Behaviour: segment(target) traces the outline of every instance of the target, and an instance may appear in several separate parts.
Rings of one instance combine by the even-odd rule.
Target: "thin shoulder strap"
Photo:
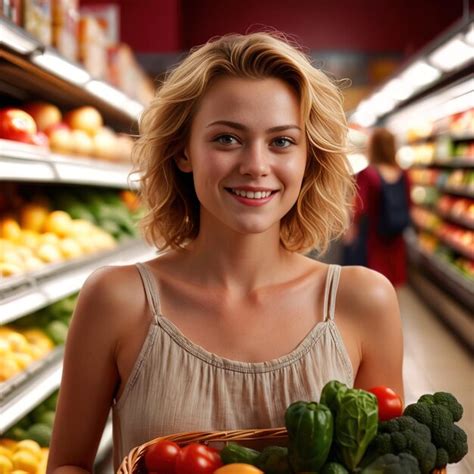
[[[158,293],[155,280],[149,268],[143,263],[137,263],[136,266],[138,270],[141,277],[145,292],[147,302],[151,310],[154,317],[156,323],[159,316],[161,312]]]
[[[324,317],[324,321],[333,320],[334,321],[337,290],[338,288],[341,270],[341,266],[337,265],[330,265],[327,273],[325,290],[323,311]]]

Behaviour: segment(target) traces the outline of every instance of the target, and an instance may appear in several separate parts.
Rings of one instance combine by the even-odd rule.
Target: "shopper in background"
[[[344,245],[343,257],[345,265],[364,265],[383,274],[397,287],[405,283],[407,276],[406,249],[403,232],[410,223],[409,210],[409,187],[407,174],[400,168],[395,159],[396,153],[395,139],[392,133],[383,128],[378,128],[373,131],[368,144],[368,152],[369,166],[357,175],[358,194],[355,201],[355,209],[352,226],[345,235],[343,239]]]
[[[60,393],[49,458],[48,472],[90,472],[109,409],[113,408],[115,469],[131,448],[158,436],[187,431],[277,427],[283,425],[283,414],[291,401],[318,399],[322,388],[331,379],[366,389],[387,384],[403,396],[401,327],[396,293],[388,281],[379,274],[362,267],[343,268],[310,259],[303,254],[313,248],[324,251],[331,239],[345,231],[354,185],[346,159],[345,140],[347,130],[340,92],[324,74],[313,67],[305,55],[276,35],[259,33],[222,37],[194,51],[168,76],[140,122],[141,134],[135,152],[142,178],[141,191],[149,211],[143,223],[147,240],[167,252],[143,264],[99,269],[89,278],[82,289],[68,335]]]

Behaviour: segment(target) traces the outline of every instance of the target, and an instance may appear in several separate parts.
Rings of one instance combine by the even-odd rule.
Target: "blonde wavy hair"
[[[224,76],[255,79],[278,78],[289,84],[299,94],[309,152],[301,190],[296,203],[282,219],[280,227],[280,242],[288,250],[303,253],[313,249],[322,255],[331,240],[341,235],[349,225],[349,212],[354,193],[354,185],[346,155],[347,126],[342,105],[342,95],[336,85],[321,71],[312,66],[310,59],[280,33],[258,33],[245,35],[232,34],[215,39],[195,49],[166,77],[151,103],[142,115],[139,126],[140,134],[133,151],[135,170],[140,174],[141,196],[146,209],[141,225],[146,240],[160,249],[183,248],[198,235],[200,222],[200,205],[194,189],[192,174],[180,172],[175,160],[183,154],[189,135],[192,121],[200,101],[215,78]]]

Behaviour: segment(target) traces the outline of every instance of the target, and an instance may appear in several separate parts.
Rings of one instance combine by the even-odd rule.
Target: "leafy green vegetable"
[[[377,434],[378,420],[378,408],[376,396],[363,390],[355,389],[347,389],[341,396],[336,413],[334,436],[336,444],[336,451],[345,466],[350,470],[354,470],[358,465],[365,453],[368,446]]]

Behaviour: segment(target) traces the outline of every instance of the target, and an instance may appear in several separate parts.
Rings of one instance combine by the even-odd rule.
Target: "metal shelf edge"
[[[38,281],[35,286],[31,287],[24,291],[20,290],[16,297],[15,293],[2,302],[2,313],[0,317],[0,324],[5,324],[34,311],[50,304],[79,290],[88,276],[96,269],[101,266],[115,264],[123,264],[134,263],[139,260],[150,258],[156,254],[155,250],[147,248],[142,244],[134,246],[117,247],[116,251],[101,258],[98,256],[87,263],[75,268],[65,268],[65,270],[49,277],[46,281]]]

